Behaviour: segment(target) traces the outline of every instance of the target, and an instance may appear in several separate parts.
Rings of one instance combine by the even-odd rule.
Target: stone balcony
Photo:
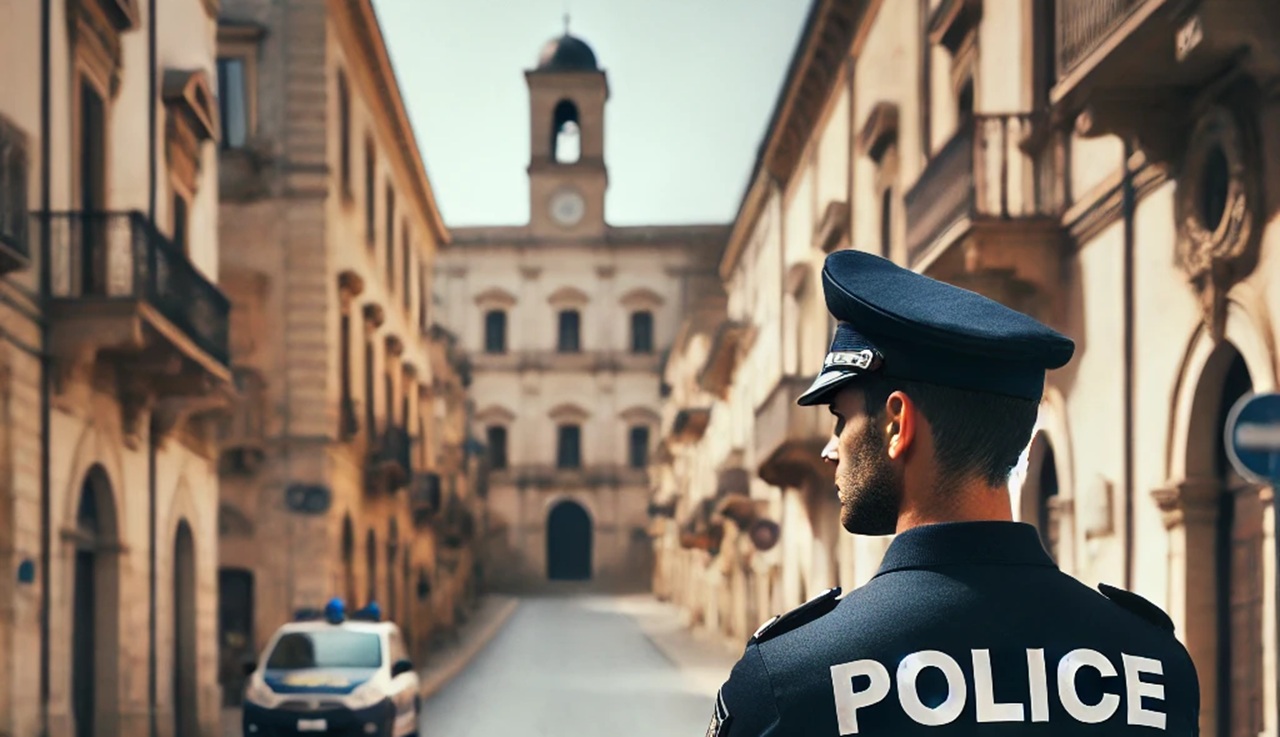
[[[479,352],[470,356],[470,367],[476,371],[521,373],[542,372],[625,373],[629,372],[656,373],[663,357],[657,353],[637,353],[610,350],[563,352],[552,350],[515,350],[502,353]]]
[[[935,278],[975,291],[1033,315],[1057,282],[1061,253],[1067,242],[1060,218],[1065,206],[1065,136],[1048,130],[1044,117],[1027,114],[977,115],[961,124],[950,140],[933,157],[904,198],[907,220],[907,266]]]
[[[368,444],[366,468],[369,478],[370,490],[381,488],[390,491],[404,487],[409,481],[412,471],[411,453],[412,439],[405,427],[392,425],[384,428],[379,432],[372,435]]]
[[[1176,160],[1185,132],[1186,116],[1198,91],[1239,70],[1268,85],[1280,74],[1280,5],[1273,0],[1057,0],[1054,24],[1057,80],[1050,97],[1058,112],[1070,117],[1080,113],[1076,128],[1084,135],[1114,134],[1137,138],[1151,160],[1162,161]]]
[[[163,236],[152,222],[139,212],[63,212],[39,214],[35,219],[47,240],[51,279],[51,296],[48,312],[51,328],[50,350],[58,362],[58,380],[63,381],[72,375],[91,376],[95,366],[113,363],[125,413],[126,432],[136,440],[145,411],[158,402],[166,423],[225,404],[230,391],[229,346],[229,302],[224,293],[191,264],[182,248]]]
[[[755,458],[759,459],[756,472],[767,483],[780,487],[804,488],[810,481],[833,478],[833,469],[821,459],[821,451],[832,436],[834,420],[824,407],[799,407],[794,401],[811,384],[811,378],[795,376],[783,376],[757,410],[754,425]]]
[[[430,523],[440,510],[442,505],[442,486],[440,474],[435,472],[419,472],[413,474],[409,486],[410,508],[415,525],[422,526]]]

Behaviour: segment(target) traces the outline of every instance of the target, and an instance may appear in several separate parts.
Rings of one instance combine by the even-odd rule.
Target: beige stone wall
[[[233,423],[257,413],[262,427],[224,443],[221,505],[225,516],[251,523],[223,527],[221,566],[254,575],[254,654],[298,608],[317,606],[338,595],[353,609],[375,599],[387,618],[399,622],[420,657],[438,628],[453,622],[452,584],[469,576],[469,569],[440,571],[433,521],[415,524],[409,500],[415,478],[392,490],[369,479],[369,454],[388,425],[402,426],[412,438],[410,473],[460,474],[445,459],[442,421],[454,422],[458,409],[445,407],[436,394],[457,381],[456,366],[436,350],[429,315],[422,314],[438,241],[445,236],[418,153],[404,141],[411,134],[370,3],[327,3],[323,0],[233,1],[224,4],[227,54],[248,46],[255,70],[249,83],[257,119],[244,149],[223,152],[222,256],[227,288],[239,312],[232,328],[234,364],[262,382],[262,393],[237,406]],[[301,514],[286,508],[285,490],[293,483],[326,487],[332,503],[322,514]],[[350,182],[345,187],[340,176],[342,151],[340,78],[348,91]],[[348,386],[343,390],[341,322],[344,312],[350,318]],[[237,41],[235,26],[255,22],[265,32],[258,41]],[[237,468],[227,450],[258,451],[261,461]],[[341,428],[343,396],[353,400],[354,434]],[[366,395],[365,341],[373,345],[372,395]],[[365,186],[366,141],[372,143],[374,187]],[[365,206],[373,199],[373,234],[367,238]],[[275,159],[292,163],[282,170],[263,164]],[[375,424],[369,428],[364,410],[372,407]],[[417,595],[420,576],[430,591]]]
[[[37,561],[37,584],[6,583],[4,614],[0,623],[0,733],[34,735],[40,726],[40,508],[43,494],[48,493],[52,516],[50,582],[50,735],[69,734],[74,544],[65,533],[73,528],[85,471],[99,463],[110,481],[112,509],[101,510],[115,528],[102,531],[119,552],[100,551],[99,603],[98,725],[103,734],[130,734],[147,727],[148,702],[150,530],[149,490],[154,480],[157,542],[156,659],[161,683],[157,697],[161,734],[173,733],[173,697],[169,676],[174,637],[173,544],[179,520],[188,523],[194,545],[195,652],[199,725],[206,731],[216,725],[219,694],[209,667],[215,658],[214,621],[216,614],[216,481],[201,423],[181,423],[159,443],[154,477],[149,473],[145,447],[126,441],[121,426],[121,404],[112,367],[92,356],[57,355],[50,433],[48,491],[41,491],[41,366],[32,352],[42,341],[34,326],[40,257],[39,228],[32,227],[30,246],[35,256],[29,269],[5,277],[5,431],[0,549],[11,571],[23,560]],[[28,203],[33,211],[43,207],[41,181],[48,177],[51,211],[79,208],[75,164],[76,72],[92,76],[82,41],[73,46],[64,6],[52,3],[49,46],[51,127],[41,128],[40,3],[16,3],[0,9],[4,66],[31,72],[15,76],[0,99],[0,116],[25,132],[28,163]],[[213,71],[213,22],[200,0],[165,3],[154,20],[140,7],[137,26],[120,34],[120,61],[108,100],[106,119],[106,208],[115,211],[148,209],[148,26],[157,25],[156,63],[158,68]],[[215,173],[211,144],[204,143],[197,154],[202,163],[191,200],[188,246],[191,262],[211,280],[217,274]],[[157,101],[157,228],[167,236],[172,227],[170,165],[162,136],[170,113]],[[41,170],[40,144],[50,145],[50,169]]]

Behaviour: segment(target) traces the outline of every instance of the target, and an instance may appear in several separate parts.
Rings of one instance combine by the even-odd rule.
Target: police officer
[[[1103,585],[1094,590],[1058,570],[1031,525],[1013,522],[1006,480],[1033,433],[1046,370],[1066,365],[1075,350],[1072,341],[1031,318],[974,293],[924,277],[866,252],[842,251],[828,256],[822,274],[826,305],[838,323],[823,370],[797,403],[828,406],[836,427],[822,458],[834,464],[843,527],[856,535],[895,535],[874,578],[841,598],[838,587],[765,624],[754,635],[717,696],[708,737],[891,735],[1198,735],[1199,693],[1195,668],[1164,611],[1133,593]]]

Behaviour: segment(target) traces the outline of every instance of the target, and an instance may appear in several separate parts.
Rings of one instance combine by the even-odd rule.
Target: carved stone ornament
[[[1205,322],[1215,342],[1222,339],[1226,310],[1225,295],[1234,284],[1251,272],[1256,264],[1259,233],[1260,182],[1257,175],[1261,162],[1250,126],[1231,110],[1222,106],[1212,106],[1198,120],[1191,135],[1176,198],[1176,216],[1179,227],[1178,257],[1200,299]]]

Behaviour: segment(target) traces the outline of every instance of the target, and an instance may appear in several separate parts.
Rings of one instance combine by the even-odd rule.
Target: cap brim
[[[810,406],[829,403],[839,389],[849,381],[861,375],[859,371],[828,371],[818,375],[808,389],[796,400],[799,406]]]

